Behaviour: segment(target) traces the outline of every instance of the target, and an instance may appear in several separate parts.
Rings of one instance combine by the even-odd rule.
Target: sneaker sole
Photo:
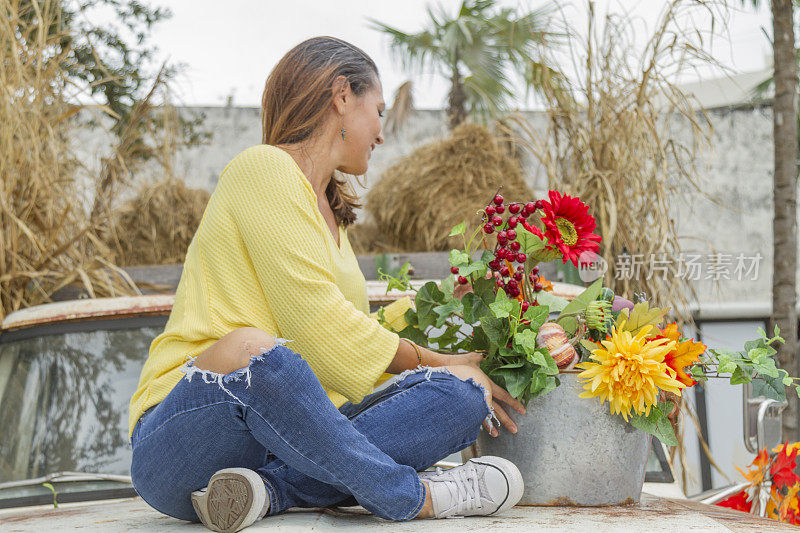
[[[497,468],[503,475],[507,483],[508,492],[506,497],[497,509],[485,516],[490,516],[504,511],[512,507],[518,503],[522,496],[524,491],[524,482],[521,473],[516,465],[511,461],[501,457],[493,456],[481,456],[483,457],[470,459],[473,463],[480,464]]]
[[[233,533],[251,524],[255,521],[263,506],[255,505],[256,495],[253,488],[254,483],[264,483],[256,472],[245,469],[228,469],[215,473],[211,478],[205,493],[193,493],[191,498],[194,509],[203,524],[211,530],[221,533]]]

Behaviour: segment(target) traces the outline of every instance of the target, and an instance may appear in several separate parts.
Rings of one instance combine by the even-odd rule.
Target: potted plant
[[[668,445],[678,445],[669,417],[684,389],[710,377],[727,377],[733,384],[759,380],[764,395],[785,400],[785,386],[794,386],[800,396],[798,380],[775,366],[773,342],[782,342],[777,327],[771,339],[761,330],[761,338],[747,343],[743,352],[708,349],[703,344],[681,336],[675,323],[659,327],[670,308],[651,307],[644,295],[634,295],[634,303],[618,297],[598,279],[570,301],[553,294],[552,285],[539,274],[538,262],[560,259],[577,265],[595,260],[601,238],[593,233],[595,222],[582,200],[550,190],[547,199],[530,202],[508,202],[498,193],[478,214],[481,220],[467,241],[465,221],[452,229],[450,235],[463,235],[464,248],[450,250],[451,275],[440,283],[428,282],[415,292],[414,305],[405,312],[405,326],[398,331],[400,336],[441,351],[486,353],[480,368],[528,408],[525,415],[508,410],[519,432],[501,432],[497,438],[482,432],[477,442],[481,453],[506,457],[518,465],[526,482],[522,505],[609,505],[639,502],[652,434]],[[403,268],[399,278],[380,273],[389,283],[387,288],[413,289]],[[377,313],[385,327],[391,326]]]

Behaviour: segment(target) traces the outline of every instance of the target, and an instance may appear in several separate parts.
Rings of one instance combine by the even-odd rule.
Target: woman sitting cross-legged
[[[131,474],[136,492],[157,511],[185,520],[200,521],[214,531],[238,531],[257,520],[289,509],[359,504],[378,517],[390,520],[495,514],[514,506],[522,496],[522,478],[513,463],[497,457],[481,457],[449,470],[421,472],[475,442],[482,425],[496,437],[495,419],[514,433],[516,428],[498,400],[523,413],[524,407],[479,370],[480,353],[442,354],[414,345],[370,318],[364,278],[348,240],[346,228],[354,223],[357,198],[338,174],[364,175],[372,150],[383,142],[380,116],[385,106],[376,65],[363,51],[341,40],[319,36],[299,44],[282,58],[267,79],[262,104],[263,144],[244,150],[225,167],[188,250],[172,311],[164,331],[153,341],[130,407],[130,433],[133,455]],[[374,390],[397,373],[396,381]]]

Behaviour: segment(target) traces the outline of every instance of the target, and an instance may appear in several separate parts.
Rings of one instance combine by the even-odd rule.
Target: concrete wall
[[[768,108],[725,109],[709,111],[714,130],[713,145],[696,162],[700,171],[700,184],[708,197],[692,193],[677,194],[671,207],[682,247],[686,254],[699,254],[700,270],[694,283],[702,303],[733,302],[759,300],[768,303],[771,284],[772,233],[772,169],[771,112]],[[202,113],[206,116],[205,127],[214,136],[209,144],[184,151],[176,159],[176,174],[184,176],[191,186],[213,190],[221,171],[230,159],[242,150],[260,142],[259,108],[216,107],[184,109],[184,112]],[[409,124],[397,134],[385,133],[386,142],[373,153],[370,169],[365,177],[366,190],[356,186],[359,194],[365,194],[385,169],[420,145],[447,134],[443,111],[419,111]],[[753,257],[761,253],[756,280],[736,279],[735,271],[738,254],[744,254],[745,267],[753,266]],[[526,166],[526,181],[536,191],[544,191],[547,186],[546,178],[529,159]],[[530,112],[527,117],[535,124],[544,125],[544,115]],[[716,259],[718,274],[709,269],[710,254],[725,254]],[[679,135],[686,135],[689,125],[675,124]]]

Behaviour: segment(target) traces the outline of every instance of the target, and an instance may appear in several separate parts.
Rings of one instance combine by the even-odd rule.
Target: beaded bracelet
[[[417,355],[419,364],[421,365],[422,364],[421,353],[418,346],[414,343],[407,339],[403,338],[400,340],[404,340],[408,342],[414,349]]]

